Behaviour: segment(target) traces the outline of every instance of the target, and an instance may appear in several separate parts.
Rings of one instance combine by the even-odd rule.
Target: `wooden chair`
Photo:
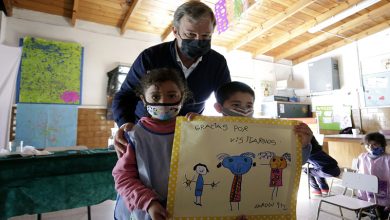
[[[342,185],[345,189],[342,195],[337,195],[324,198],[320,201],[317,212],[317,220],[321,211],[334,216],[340,217],[343,219],[348,219],[342,215],[342,208],[350,210],[358,213],[357,215],[358,219],[361,219],[363,211],[366,215],[374,216],[374,215],[365,211],[375,208],[376,212],[375,216],[378,216],[377,204],[377,200],[376,195],[378,192],[378,179],[376,176],[364,174],[349,172],[345,172],[342,177]],[[351,189],[362,190],[373,193],[375,202],[370,202],[358,199],[358,198],[347,196],[345,194],[347,189]],[[340,212],[340,215],[338,215],[333,212],[327,211],[321,208],[323,203],[326,203],[330,205],[337,206]]]

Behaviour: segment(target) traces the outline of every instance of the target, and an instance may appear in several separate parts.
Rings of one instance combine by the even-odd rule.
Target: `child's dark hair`
[[[181,92],[182,99],[182,103],[183,102],[190,97],[191,93],[184,78],[184,76],[180,75],[180,73],[174,69],[166,68],[159,68],[157,69],[153,69],[147,72],[141,79],[139,84],[135,89],[137,96],[144,95],[145,90],[148,88],[152,85],[157,85],[164,82],[169,81],[171,81],[175,83],[178,87]]]
[[[249,93],[251,95],[255,98],[255,95],[253,89],[246,84],[241,82],[235,81],[231,82],[229,82],[224,84],[219,87],[215,93],[216,100],[219,104],[223,105],[226,100],[227,100],[233,95],[237,92]]]
[[[385,148],[387,144],[386,145],[386,140],[384,135],[378,132],[371,132],[373,133],[366,134],[364,138],[364,141],[366,144],[370,142],[371,141],[373,141],[381,145],[381,147]]]
[[[196,164],[193,168],[194,172],[196,170],[198,166],[201,166],[205,167],[206,171],[209,172],[208,167],[207,169],[207,165],[200,163]]]

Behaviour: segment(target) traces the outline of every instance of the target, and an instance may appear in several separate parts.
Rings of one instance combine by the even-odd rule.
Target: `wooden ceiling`
[[[252,53],[254,57],[258,55],[272,56],[276,60],[285,59],[292,60],[294,64],[299,63],[357,40],[390,27],[390,0],[383,0],[314,34],[309,33],[308,29],[321,22],[363,1],[361,0],[249,0],[250,5],[240,18],[230,22],[228,30],[219,34],[215,33],[212,41],[213,45],[223,46],[229,50],[238,49]],[[172,25],[172,19],[174,11],[185,0],[2,0],[8,16],[12,16],[12,9],[16,7],[67,17],[72,25],[76,24],[77,20],[84,20],[118,27],[122,34],[127,30],[146,32],[160,35],[161,39],[165,39],[171,31]],[[219,0],[205,0],[204,2],[214,9],[214,4]]]

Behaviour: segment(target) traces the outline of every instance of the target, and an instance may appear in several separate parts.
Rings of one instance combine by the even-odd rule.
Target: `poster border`
[[[178,171],[179,157],[181,137],[181,130],[180,128],[182,123],[188,120],[187,118],[181,116],[176,119],[176,126],[172,151],[168,188],[167,207],[168,213],[172,214],[174,210],[175,200]],[[301,140],[295,133],[297,150],[296,153],[296,161],[297,165],[295,171],[296,175],[293,182],[292,194],[291,197],[296,199],[291,200],[290,207],[291,213],[284,215],[248,215],[244,217],[249,220],[289,220],[296,219],[296,212],[297,196],[300,180],[301,171],[302,167],[298,164],[302,164],[302,155]],[[235,117],[205,116],[197,116],[191,121],[220,122],[239,122],[241,123],[246,122],[273,125],[279,125],[291,127],[300,123],[299,121],[295,120],[273,119],[261,119],[242,117]],[[182,220],[180,219],[193,220],[221,220],[236,219],[238,216],[202,216],[193,217],[189,216],[187,217],[172,217],[169,219]]]

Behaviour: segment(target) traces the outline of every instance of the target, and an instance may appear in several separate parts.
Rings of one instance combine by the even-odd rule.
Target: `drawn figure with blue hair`
[[[239,155],[233,156],[228,155],[230,154],[222,153],[217,156],[221,162],[216,166],[219,168],[222,166],[230,170],[234,176],[230,192],[230,209],[233,210],[232,205],[233,202],[237,203],[237,208],[239,211],[239,204],[241,200],[241,191],[242,179],[242,175],[248,172],[252,167],[257,165],[254,163],[252,158],[255,158],[255,154],[251,152],[247,152]]]

